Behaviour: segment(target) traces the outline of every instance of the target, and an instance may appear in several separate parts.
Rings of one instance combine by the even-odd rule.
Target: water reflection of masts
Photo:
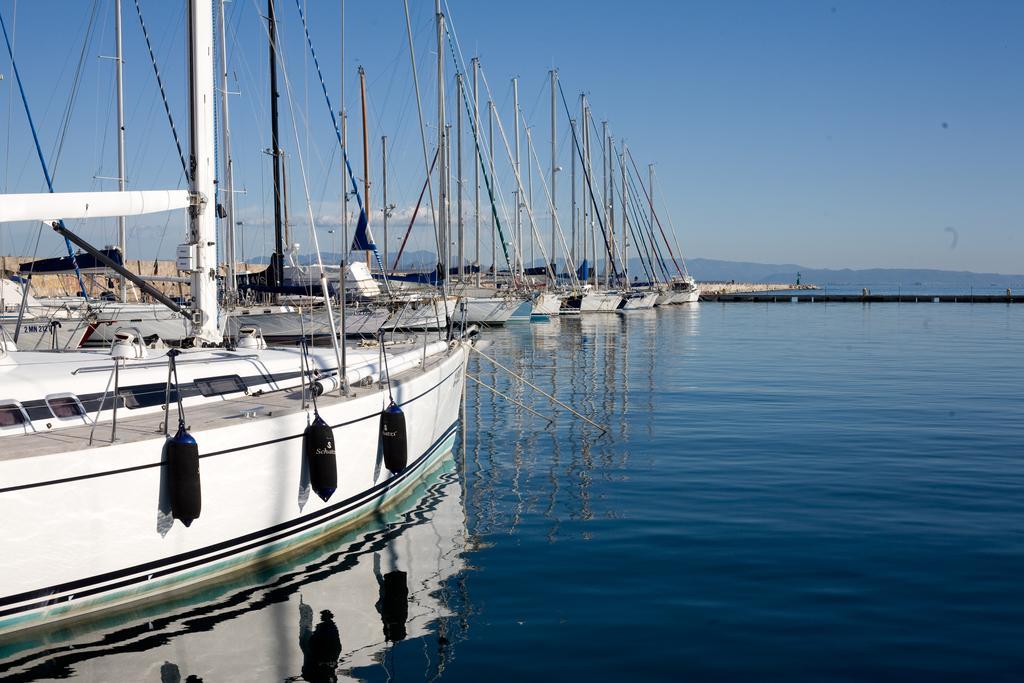
[[[548,499],[548,505],[545,511],[545,517],[552,522],[547,534],[548,543],[554,542],[557,537],[560,522],[554,512],[559,490],[559,469],[561,456],[560,449],[560,439],[556,430],[552,435],[552,444],[551,461],[548,471],[548,476],[550,484],[550,493]],[[552,355],[551,374],[551,395],[557,395],[557,381],[559,374],[559,361],[561,357],[561,350],[557,347]],[[548,324],[556,324],[561,328],[564,322],[560,317],[551,319]],[[570,364],[572,356],[570,353]]]

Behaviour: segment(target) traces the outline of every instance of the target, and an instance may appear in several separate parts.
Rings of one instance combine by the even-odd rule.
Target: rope
[[[523,403],[503,393],[494,387],[487,384],[467,372],[466,377],[470,380],[494,393],[498,396],[520,407],[534,415],[546,421],[549,425],[554,423],[554,419],[547,416],[527,406]]]
[[[511,370],[475,346],[472,345],[468,347],[475,351],[496,366],[503,370],[511,376],[540,393],[554,403],[565,409],[577,417],[598,429],[603,433],[607,433],[607,428],[604,427],[583,415],[571,407],[546,392]]]
[[[182,147],[173,119],[166,95],[165,88],[160,73],[147,28],[143,18],[139,0],[135,0],[135,5],[151,62],[157,82],[163,103],[166,115],[169,122],[181,165],[186,179],[191,178]]]

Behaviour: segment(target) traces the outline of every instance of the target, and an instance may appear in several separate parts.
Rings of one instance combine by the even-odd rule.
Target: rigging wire
[[[668,242],[667,238],[655,211],[654,212],[653,203],[641,179],[640,184],[648,201],[651,208],[651,214],[654,220],[657,224],[674,263],[681,276],[686,277],[676,261],[670,244]],[[637,168],[636,163],[631,154],[627,154],[639,179],[639,171]]]
[[[165,89],[150,39],[148,30],[144,21],[139,0],[134,0],[134,3],[145,40],[150,59],[159,88],[165,111],[177,149],[180,162],[186,178],[191,178],[189,168],[182,150],[182,147],[168,102]]]
[[[411,23],[408,0],[403,0],[406,23],[406,31],[411,63],[422,150],[424,165],[426,172],[426,185],[430,206],[438,259],[440,259],[442,252],[442,236],[439,229],[438,214],[434,199],[432,183],[432,170],[433,164],[429,162],[427,139],[422,104]],[[441,130],[439,133],[438,155],[442,154],[440,147]],[[442,293],[444,293],[445,284],[442,284]]]
[[[351,182],[353,195],[355,198],[360,212],[357,227],[356,234],[359,235],[359,226],[362,226],[369,242],[369,216],[362,197],[359,193],[357,184],[342,139],[340,130],[312,41],[305,15],[302,10],[300,0],[296,0],[296,5],[301,21],[307,44],[314,63],[334,128],[348,175]],[[384,282],[388,297],[392,297],[391,289],[383,263],[375,245],[373,245],[373,251]],[[345,245],[346,251],[351,251],[350,245]],[[286,85],[288,81],[287,74],[285,74]]]
[[[672,220],[671,212],[669,212],[666,203],[666,213],[670,226],[670,230],[677,248],[680,253],[680,259],[682,262],[682,267],[686,278],[690,277],[683,253],[679,243],[678,234]],[[664,191],[660,182],[660,177],[656,171],[653,175],[654,179],[659,191],[663,195]]]
[[[1,12],[0,14],[0,23],[13,70],[23,105],[29,124],[38,158],[50,193],[54,192],[52,180],[43,154],[38,135],[31,113],[18,68],[14,56],[5,21]],[[65,237],[65,244],[76,274],[83,298],[88,302],[88,294],[69,238]],[[64,227],[63,220],[58,220],[59,226]]]

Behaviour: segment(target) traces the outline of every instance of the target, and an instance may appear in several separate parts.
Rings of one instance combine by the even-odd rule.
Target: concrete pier
[[[809,294],[752,293],[738,294],[702,294],[700,301],[730,303],[734,302],[743,303],[979,303],[1024,303],[1024,293],[1010,294],[950,294],[934,295],[912,294],[825,294],[821,293]]]

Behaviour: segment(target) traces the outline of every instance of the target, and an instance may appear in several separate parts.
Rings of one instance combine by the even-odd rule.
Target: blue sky
[[[598,122],[607,119],[616,140],[625,139],[639,163],[655,162],[663,191],[661,214],[671,214],[687,255],[823,267],[931,267],[1019,273],[1024,270],[1024,2],[810,2],[465,2],[450,0],[450,13],[466,57],[479,54],[504,126],[511,135],[511,76],[520,76],[520,101],[546,174],[550,158],[547,70],[556,65],[569,98],[586,91]],[[97,0],[93,31],[86,33],[94,3],[90,0],[0,0],[0,9],[15,34],[18,62],[48,156],[53,158],[83,41],[90,35],[77,96],[56,173],[58,189],[114,188],[96,177],[115,175],[112,62],[98,58],[112,53],[112,0]],[[346,4],[346,93],[353,164],[362,175],[357,65],[367,68],[375,225],[380,223],[380,135],[389,135],[389,199],[407,221],[424,176],[402,2],[349,0]],[[230,104],[240,208],[247,257],[269,252],[271,208],[267,121],[264,2],[233,0],[228,11],[233,96]],[[277,0],[293,103],[289,103],[282,83],[282,144],[288,151],[295,241],[310,244],[297,156],[302,153],[322,246],[329,247],[339,212],[340,180],[335,136],[303,41],[294,0]],[[124,2],[128,173],[135,190],[179,186],[181,174],[132,1]],[[0,187],[9,192],[41,191],[42,182],[6,54],[0,55]],[[184,134],[183,27],[179,4],[141,0],[178,126]],[[340,16],[338,1],[303,0],[311,20],[311,30],[336,108],[339,100]],[[169,215],[130,220],[129,257],[170,257],[182,231],[182,217]],[[428,123],[436,120],[433,3],[411,0],[413,30]],[[0,252],[31,252],[36,226],[4,227]],[[559,112],[559,205],[567,208],[569,153],[564,116]],[[94,221],[78,229],[97,243],[113,241],[113,222]],[[538,178],[534,177],[534,209],[546,241],[550,225]],[[425,223],[414,229],[411,248],[428,248],[433,242]],[[514,182],[499,152],[499,186],[510,197]],[[52,234],[43,234],[40,254],[58,254],[62,246]],[[489,237],[481,248],[489,264]]]

